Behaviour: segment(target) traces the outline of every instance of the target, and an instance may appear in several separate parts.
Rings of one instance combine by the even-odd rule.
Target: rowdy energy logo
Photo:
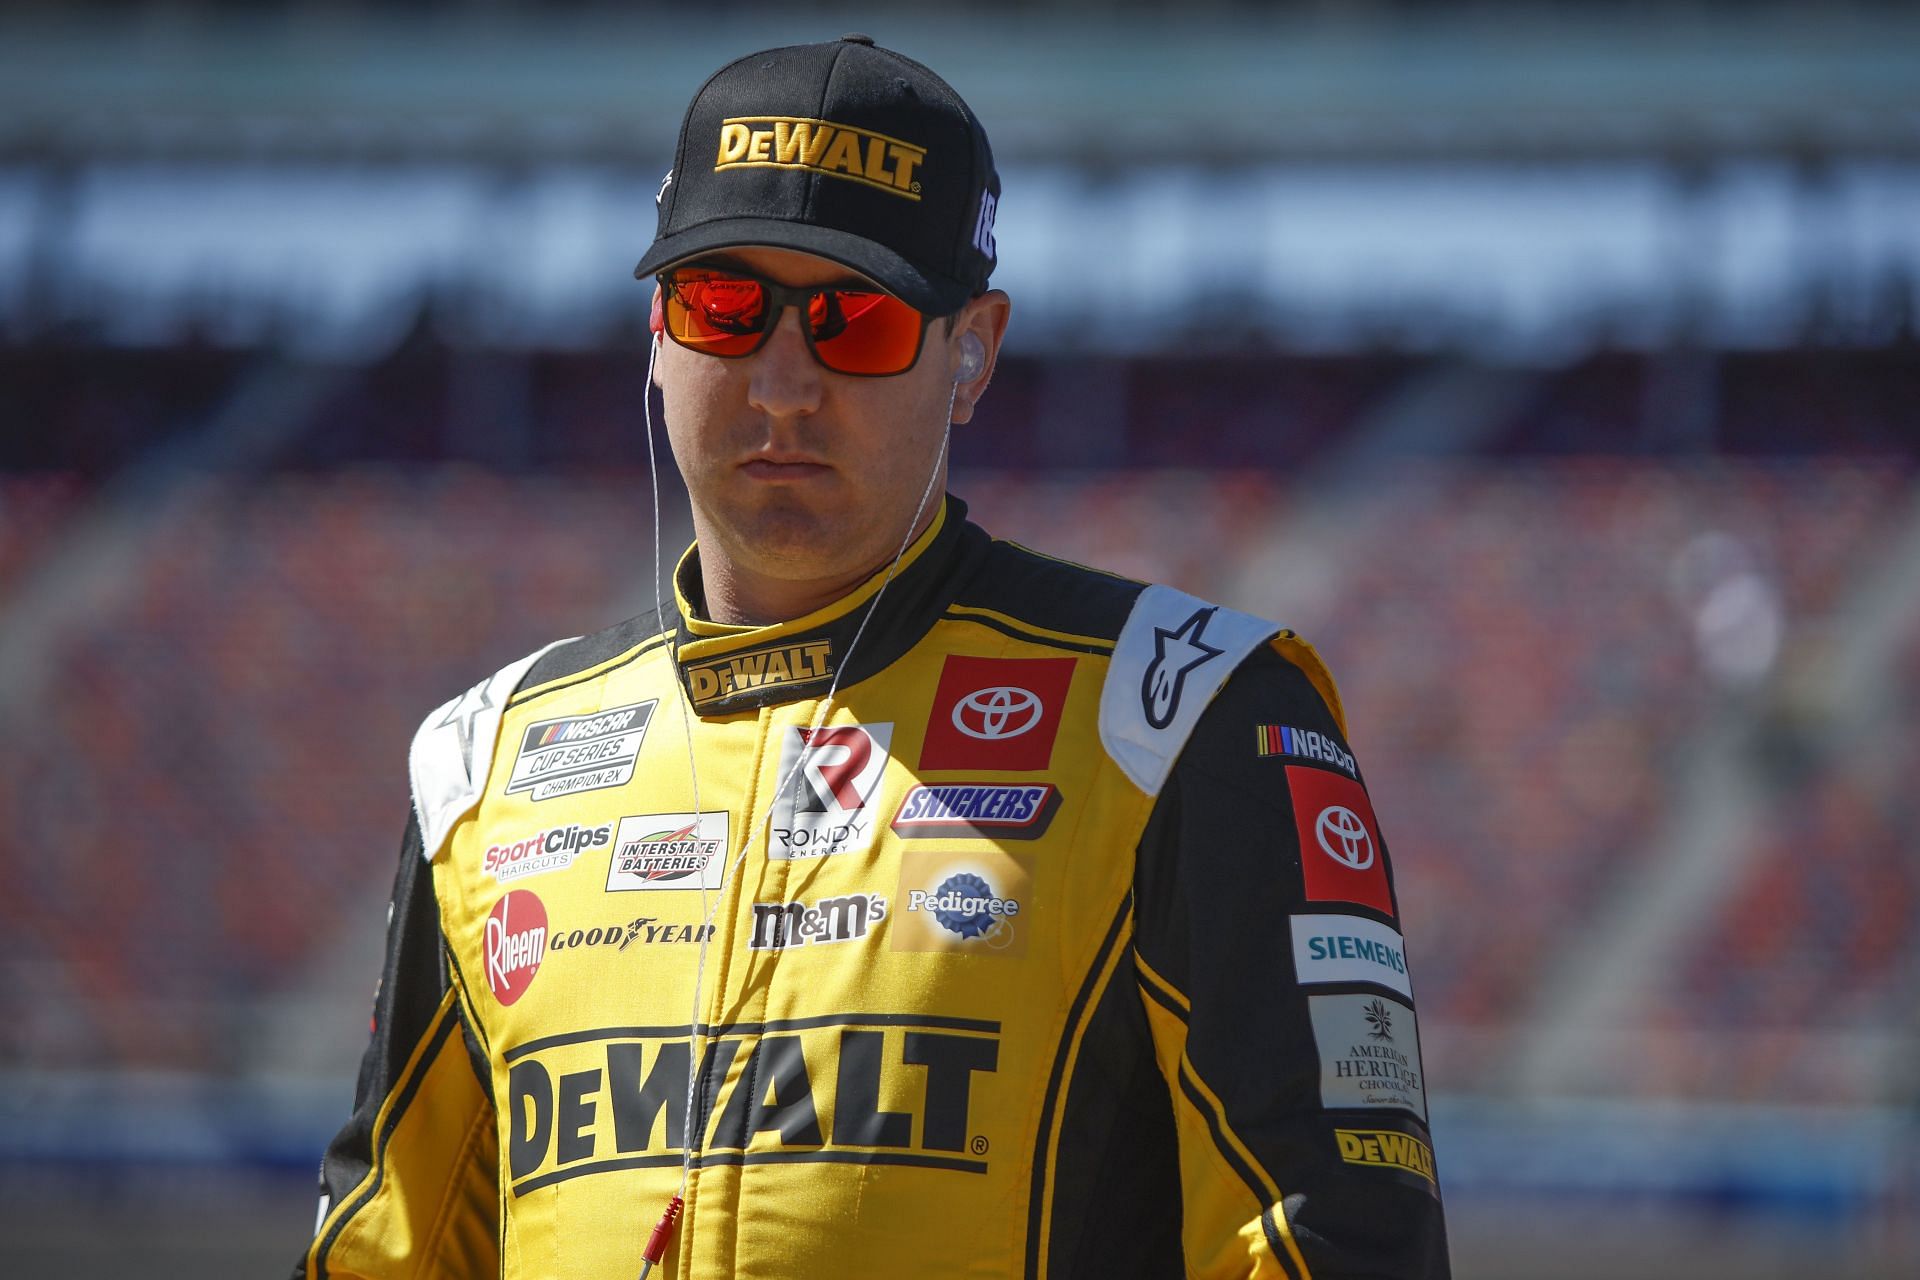
[[[656,702],[651,700],[598,712],[535,722],[525,728],[505,792],[530,792],[534,802],[624,784],[629,781]]]
[[[776,167],[805,169],[857,182],[915,201],[919,201],[921,184],[914,173],[928,155],[923,147],[872,131],[819,119],[769,116],[732,118],[722,121],[715,172],[742,167]]]
[[[685,668],[689,684],[691,700],[696,708],[702,708],[738,693],[769,687],[828,679],[833,673],[830,641],[819,640],[796,644],[769,647],[689,665]]]
[[[729,814],[723,811],[698,815],[687,813],[623,816],[610,860],[606,885],[607,891],[719,889],[729,847]]]
[[[914,786],[907,794],[890,825],[902,837],[989,838],[1031,840],[1043,835],[1061,804],[1060,791],[1051,784],[1004,785],[981,783]]]
[[[791,779],[775,801],[769,831],[768,857],[775,859],[813,858],[868,849],[874,836],[873,814],[869,806],[884,772],[893,727],[891,723],[871,725],[835,725],[816,728],[790,727],[785,733],[776,778]]]
[[[525,993],[536,975],[546,950],[548,922],[543,902],[531,891],[513,890],[505,894],[494,906],[485,924],[484,935],[484,965],[488,986],[502,1005],[512,1005]]]
[[[933,1026],[916,1026],[912,1015],[850,1014],[802,1026],[774,1022],[711,1027],[704,1042],[696,1130],[705,1133],[701,1162],[734,1165],[807,1161],[902,1165],[970,1173],[987,1173],[991,1138],[972,1127],[973,1101],[998,1068],[999,1023],[945,1018]],[[691,1053],[688,1038],[626,1027],[551,1036],[508,1051],[506,1167],[515,1197],[570,1178],[636,1168],[677,1166],[681,1163]]]
[[[1425,1120],[1427,1115],[1415,1013],[1411,1007],[1388,997],[1361,995],[1310,996],[1310,1015],[1322,1067],[1321,1090],[1323,1106],[1329,1109],[1394,1109],[1410,1112]]]
[[[989,847],[975,850],[910,851],[902,853],[900,880],[889,946],[896,951],[949,952],[984,954],[1019,954],[1025,950],[1029,929],[1021,914],[1030,909],[1031,875],[1019,855]]]
[[[1006,659],[948,656],[936,688],[919,762],[920,769],[987,769],[1031,771],[1047,769],[1076,660],[1069,658]]]

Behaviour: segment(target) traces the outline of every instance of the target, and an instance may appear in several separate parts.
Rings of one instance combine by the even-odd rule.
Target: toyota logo
[[[1373,842],[1362,820],[1350,809],[1340,806],[1330,806],[1320,813],[1316,826],[1316,836],[1321,848],[1336,861],[1356,871],[1368,869],[1374,862]]]
[[[1014,686],[996,686],[975,691],[956,702],[951,719],[956,729],[970,737],[982,740],[997,740],[1020,736],[1033,728],[1043,716],[1043,706],[1039,697],[1029,690]]]

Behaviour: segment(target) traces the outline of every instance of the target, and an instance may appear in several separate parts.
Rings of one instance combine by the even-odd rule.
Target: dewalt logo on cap
[[[807,169],[867,185],[913,200],[919,200],[921,185],[913,176],[927,155],[925,148],[880,133],[819,119],[790,117],[737,117],[722,121],[715,172],[742,167],[774,167]]]

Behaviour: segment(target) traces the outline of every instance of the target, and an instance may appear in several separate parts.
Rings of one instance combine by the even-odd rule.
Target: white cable
[[[717,911],[724,900],[727,885],[770,822],[774,807],[806,760],[805,746],[769,796],[758,829],[750,831],[732,861],[724,868],[712,907],[708,908],[704,881],[702,887],[703,914],[689,1028],[688,1090],[683,1122],[683,1155],[681,1179],[675,1194],[684,1199],[697,1146],[704,1148],[704,1133],[696,1132],[695,1101],[701,1065],[701,998],[707,952]],[[808,729],[808,735],[818,730],[829,716],[842,674],[851,666],[852,657],[914,536],[947,457],[959,382],[951,389],[940,446],[907,533],[891,562],[882,583],[870,601]],[[696,829],[699,818],[697,771],[694,760],[688,705],[678,674],[677,653],[670,642],[668,650],[685,722],[695,801]],[[654,470],[655,518],[656,604],[659,608],[659,572],[657,475],[651,437],[650,406],[652,380],[650,355],[647,401],[650,470]]]

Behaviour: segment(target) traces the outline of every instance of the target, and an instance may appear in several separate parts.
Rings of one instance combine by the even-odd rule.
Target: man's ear
[[[955,318],[947,346],[948,360],[956,383],[951,422],[958,425],[970,421],[974,408],[989,384],[1010,317],[1011,300],[1003,290],[993,289],[971,299]]]

